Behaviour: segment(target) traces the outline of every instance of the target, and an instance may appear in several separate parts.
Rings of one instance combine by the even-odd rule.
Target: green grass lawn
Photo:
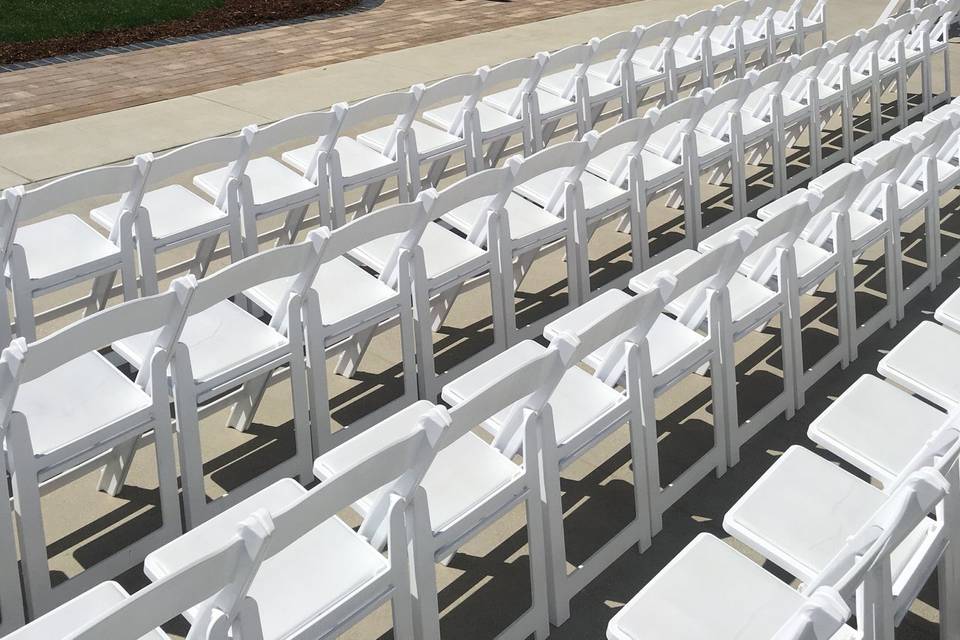
[[[3,16],[0,20],[0,42],[27,42],[117,28],[128,28],[189,17],[202,10],[223,5],[224,0],[0,0]]]

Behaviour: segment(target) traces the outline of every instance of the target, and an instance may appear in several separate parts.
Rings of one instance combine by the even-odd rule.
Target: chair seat
[[[808,436],[815,442],[886,484],[897,477],[928,439],[946,421],[946,414],[934,408],[904,391],[872,375],[863,375],[809,424]]]
[[[180,185],[171,185],[145,193],[142,200],[142,206],[147,210],[153,237],[160,240],[189,236],[190,231],[206,228],[228,219],[227,213],[188,189]],[[112,230],[119,215],[119,202],[91,210],[91,217],[96,223],[108,230]]]
[[[956,373],[956,363],[960,361],[960,335],[948,328],[933,322],[923,321],[881,359],[878,365],[879,373],[909,390],[947,409],[960,404],[960,377]]]
[[[580,183],[585,208],[590,212],[598,209],[607,210],[614,204],[618,205],[627,198],[628,192],[597,176],[584,172],[581,176]],[[555,189],[570,170],[562,167],[541,174],[516,187],[516,191],[525,197],[543,206],[547,205]]]
[[[339,601],[384,575],[390,569],[387,560],[363,538],[336,516],[327,520],[261,564],[247,594],[257,602],[265,640],[284,639],[317,617]],[[162,578],[211,552],[234,534],[240,522],[259,509],[265,509],[274,516],[303,496],[308,491],[290,478],[275,483],[179,537],[148,556],[143,569],[153,581]],[[192,620],[197,612],[194,608],[185,615]]]
[[[310,181],[271,157],[260,157],[249,161],[245,174],[249,180],[254,206],[274,205],[279,206],[283,203],[300,201],[318,192],[318,188]],[[212,197],[216,197],[226,178],[228,167],[223,168],[196,176],[193,181],[195,185]]]
[[[92,274],[120,264],[120,248],[75,215],[66,214],[20,227],[16,231],[15,242],[24,248],[29,277],[34,287],[41,288],[57,284],[58,277],[62,278],[74,273]],[[5,270],[10,276],[9,262]]]
[[[574,69],[569,69],[542,77],[539,83],[539,88],[558,96],[562,96],[565,89],[576,73]],[[586,78],[588,89],[588,97],[593,98],[603,97],[608,98],[620,92],[620,87],[607,81],[604,76],[592,74],[587,71]],[[576,87],[574,83],[571,96],[576,96]]]
[[[696,139],[697,151],[701,165],[703,165],[708,162],[714,162],[720,158],[729,156],[733,151],[733,146],[731,142],[722,138],[700,130],[695,130],[694,133]]]
[[[803,447],[793,445],[761,477],[727,513],[724,519],[724,529],[762,555],[801,580],[809,581],[822,571],[852,535],[856,534],[888,497],[883,491]],[[927,518],[890,555],[894,583],[911,557],[936,524],[934,520]]]
[[[549,402],[552,408],[556,441],[561,447],[593,424],[599,418],[619,404],[623,399],[620,393],[579,367],[572,367],[566,371],[557,387],[551,395]],[[477,389],[483,388],[499,379],[503,371],[512,370],[543,353],[546,348],[536,342],[527,340],[497,356],[491,361],[465,374],[444,388],[444,398],[451,400],[464,398]],[[495,436],[502,430],[510,415],[511,409],[505,408],[496,414],[482,426]]]
[[[747,20],[742,23],[743,39],[743,43],[746,48],[755,48],[761,44],[765,45],[766,39],[757,33],[758,26],[756,20]],[[720,42],[734,42],[734,33],[735,27],[732,25],[718,25],[711,31],[711,39]]]
[[[20,386],[13,408],[24,414],[27,420],[34,452],[41,455],[48,454],[94,434],[106,426],[152,406],[151,397],[97,352],[90,352],[54,369],[48,373]],[[117,434],[109,433],[105,437]]]
[[[117,582],[109,581],[100,583],[40,617],[6,637],[10,640],[50,640],[56,638],[66,638],[84,626],[98,620],[130,596]],[[138,640],[169,640],[169,636],[158,628],[143,636]]]
[[[631,640],[668,638],[675,640],[769,640],[807,600],[804,596],[772,575],[759,565],[714,536],[705,533],[699,535],[678,554],[635,596],[611,619],[607,636],[612,640]],[[832,640],[852,640],[858,636],[854,630],[846,625]]]
[[[422,156],[434,156],[452,151],[464,145],[464,139],[449,133],[445,130],[415,119],[411,124],[411,129],[415,136],[417,152]],[[360,135],[358,141],[382,154],[395,131],[395,127],[391,124]],[[453,106],[459,107],[459,103]]]
[[[189,350],[194,379],[198,381],[211,381],[217,376],[245,363],[254,363],[272,355],[276,350],[287,343],[286,337],[259,320],[229,300],[224,300],[203,311],[190,316],[185,323],[180,340]],[[127,360],[139,368],[143,363],[143,356],[153,339],[152,332],[131,337],[114,343],[114,348]]]
[[[468,433],[437,453],[421,484],[427,493],[431,524],[434,531],[442,531],[523,474],[523,469],[472,433]],[[347,468],[366,455],[378,444],[405,436],[416,427],[417,419],[430,407],[429,403],[422,401],[402,410],[378,424],[372,429],[344,443],[318,461],[314,468],[319,478],[329,477]],[[365,497],[355,506],[362,513],[367,514],[380,495],[379,491]]]
[[[576,106],[575,102],[538,88],[536,92],[541,116],[545,118],[551,118],[568,112]],[[508,115],[520,89],[512,88],[485,96],[482,102]]]
[[[460,273],[466,268],[475,267],[486,259],[487,253],[464,238],[434,222],[429,222],[420,239],[419,245],[423,251],[426,275],[429,280],[441,279],[444,275]],[[394,234],[380,237],[364,244],[350,254],[379,273],[383,271],[402,234]]]
[[[343,324],[351,324],[355,321],[374,318],[396,306],[397,292],[392,288],[347,258],[340,256],[321,265],[311,287],[317,291],[323,326],[336,328]],[[276,313],[284,295],[294,281],[292,277],[272,281],[245,292],[255,303],[272,315]]]
[[[935,313],[935,319],[939,322],[955,331],[960,332],[960,289],[957,290],[945,301],[939,306]]]
[[[644,64],[636,64],[636,58],[634,58],[633,72],[635,83],[640,87],[657,83],[666,79],[666,73],[662,67],[659,69],[654,69]],[[611,59],[592,64],[588,70],[588,74],[604,79],[615,75],[619,70],[619,62],[615,59]]]
[[[794,245],[794,252],[798,278],[805,293],[812,286],[817,284],[833,270],[836,261],[833,253],[804,240],[800,239]]]
[[[875,239],[882,237],[885,233],[887,226],[884,220],[864,212],[853,210],[848,211],[848,218],[850,230],[850,239],[855,251],[863,247],[865,243],[869,243]]]
[[[536,204],[515,193],[511,193],[505,203],[510,229],[511,239],[518,240],[537,235],[562,225],[563,220],[546,211]],[[482,215],[486,213],[482,200],[476,200],[451,210],[442,217],[444,221],[465,234],[469,234]]]
[[[505,113],[482,102],[478,102],[476,106],[479,125],[482,133],[487,134],[519,130],[523,121],[518,118]],[[460,111],[459,102],[423,112],[423,117],[427,122],[447,130],[451,128]]]

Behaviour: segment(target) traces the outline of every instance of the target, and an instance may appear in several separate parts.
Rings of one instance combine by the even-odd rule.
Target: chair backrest
[[[832,587],[822,586],[810,595],[804,603],[774,635],[772,640],[830,640],[843,626],[846,621],[851,615],[851,610],[837,590]]]
[[[655,107],[649,110],[647,114],[653,112],[656,120],[655,130],[671,129],[672,134],[662,148],[659,155],[672,161],[681,154],[684,137],[692,134],[698,123],[706,111],[707,99],[705,95],[696,94],[682,99],[672,103],[662,109]]]
[[[593,37],[588,43],[572,45],[548,54],[543,69],[543,76],[572,68],[573,72],[560,92],[561,97],[570,98],[575,92],[578,79],[584,77],[590,64],[593,60],[599,40]]]
[[[756,237],[756,231],[749,228],[737,230],[728,241],[716,248],[702,254],[694,261],[675,270],[669,270],[669,259],[651,270],[658,275],[672,276],[676,281],[669,303],[683,294],[691,292],[686,305],[677,316],[678,321],[691,328],[698,328],[707,317],[709,310],[708,295],[710,291],[722,291],[736,271]],[[636,290],[640,285],[631,284],[631,288]]]
[[[805,237],[814,244],[822,246],[830,239],[833,231],[832,216],[837,212],[845,216],[867,185],[867,177],[861,168],[852,164],[841,164],[829,170],[809,183],[808,189],[819,196],[820,200],[805,232]],[[840,249],[835,246],[834,250]]]
[[[635,157],[639,161],[641,152],[651,134],[655,129],[658,114],[649,112],[643,116],[625,120],[602,132],[599,136],[592,151],[593,158],[621,147],[622,153],[614,169],[609,176],[609,182],[616,185],[622,184],[629,168],[628,164],[631,157]]]
[[[698,59],[704,56],[704,46],[709,47],[710,36],[717,22],[719,12],[714,8],[698,11],[688,16],[678,19],[681,23],[679,36],[692,36],[688,45],[681,50],[682,54],[691,59]]]
[[[752,84],[750,94],[746,101],[746,110],[751,116],[764,120],[772,119],[774,97],[782,94],[796,71],[802,58],[796,56],[792,56],[786,60],[773,64],[766,67],[752,77],[749,72],[745,78],[752,78]]]
[[[626,64],[632,64],[631,60],[641,41],[644,27],[635,25],[632,29],[615,33],[599,39],[596,43],[594,54],[594,61],[610,59],[612,53],[615,57],[617,63],[612,66],[605,78],[608,83],[616,84],[620,82],[622,66]]]
[[[895,198],[897,197],[896,183],[900,180],[909,165],[921,150],[922,140],[915,139],[902,144],[887,140],[876,143],[853,158],[853,163],[861,167],[868,182],[854,202],[854,209],[872,214],[883,206],[887,192]],[[894,200],[895,207],[898,201]]]
[[[441,440],[441,447],[449,446],[472,429],[500,412],[507,410],[500,430],[492,444],[509,456],[516,454],[522,446],[523,440],[522,426],[527,412],[538,413],[542,411],[570,363],[578,341],[573,335],[561,334],[545,349],[517,363],[510,362],[516,359],[510,354],[495,358],[479,366],[496,372],[495,379],[468,396],[452,404],[450,411],[452,424]],[[522,352],[530,351],[528,342],[513,346],[510,350]],[[503,362],[511,363],[509,368],[504,370]]]
[[[370,443],[371,452],[356,460],[354,464],[330,477],[304,495],[301,499],[274,515],[276,526],[275,539],[268,552],[268,558],[273,556],[339,512],[375,492],[378,497],[358,530],[375,548],[382,548],[386,540],[388,527],[383,526],[388,518],[392,496],[409,502],[434,458],[440,442],[450,423],[450,417],[444,409],[434,406],[419,417],[415,428],[408,433],[384,441],[376,425],[354,437],[363,439],[356,444]],[[318,466],[324,463],[322,455],[317,461]]]
[[[469,74],[463,74],[447,78],[425,86],[417,86],[412,89],[419,94],[417,111],[421,112],[437,104],[459,98],[460,100],[458,109],[449,126],[448,133],[455,135],[462,135],[465,114],[474,109],[480,98],[483,82],[479,71]]]
[[[408,90],[382,94],[351,104],[346,108],[340,128],[341,132],[349,133],[357,126],[379,118],[394,116],[393,130],[384,149],[384,156],[392,157],[396,150],[396,142],[397,136],[406,131],[410,126],[416,114],[418,97],[414,91]]]
[[[900,57],[900,51],[911,31],[916,27],[917,21],[916,15],[911,12],[909,12],[887,21],[889,28],[889,34],[878,50],[878,55],[881,59],[903,61]]]
[[[129,163],[95,168],[68,175],[31,189],[20,186],[8,188],[3,193],[4,205],[0,222],[1,257],[5,260],[15,236],[15,226],[64,206],[90,198],[111,195],[120,195],[120,215],[137,212],[147,181],[150,168],[149,156],[139,156]]]
[[[69,640],[101,640],[105,638],[139,638],[191,608],[201,605],[187,636],[188,640],[220,640],[227,637],[227,632],[236,619],[238,627],[257,633],[261,627],[256,608],[245,598],[250,585],[273,543],[274,523],[267,511],[262,508],[241,522],[236,534],[198,559],[129,596],[94,621],[68,635]]]
[[[726,5],[718,5],[714,8],[717,10],[717,25],[730,26],[723,34],[720,44],[728,49],[732,49],[738,46],[737,35],[742,27],[743,22],[746,20],[751,11],[750,3],[746,0],[737,0]]]
[[[645,28],[641,36],[638,48],[657,47],[655,54],[650,61],[650,68],[656,70],[663,70],[667,53],[672,50],[681,31],[682,23],[677,20],[663,20]]]
[[[820,81],[825,85],[839,88],[841,84],[843,69],[851,63],[855,54],[862,49],[867,33],[863,28],[856,32],[848,35],[833,43],[833,46],[828,48],[828,58],[819,74]]]
[[[399,278],[398,266],[401,251],[412,251],[419,242],[429,220],[429,215],[437,193],[433,188],[422,191],[414,202],[399,204],[379,209],[355,218],[351,222],[336,229],[331,235],[323,252],[321,264],[351,252],[363,244],[381,237],[399,235],[397,242],[392,250],[379,278],[390,286],[394,286]]]
[[[481,206],[484,213],[478,218],[474,228],[468,234],[468,239],[481,246],[486,240],[485,232],[490,214],[502,210],[514,186],[514,174],[508,167],[501,167],[484,170],[465,177],[437,193],[429,213],[429,220],[435,220],[459,207],[475,201],[482,201]]]
[[[477,70],[483,81],[483,92],[485,93],[498,88],[498,85],[509,82],[514,82],[517,89],[516,94],[507,112],[514,116],[520,116],[524,98],[531,95],[536,88],[541,78],[548,54],[541,52],[530,58],[522,58],[513,60],[491,67],[483,66]]]
[[[258,133],[257,127],[252,125],[233,135],[206,139],[186,145],[158,155],[144,154],[145,160],[150,162],[150,166],[147,185],[153,185],[202,166],[212,164],[227,164],[229,168],[215,200],[215,205],[221,208],[225,207],[227,195],[227,184],[232,180],[240,180],[246,170],[247,163],[250,157],[254,138]]]
[[[932,43],[946,43],[949,38],[949,29],[957,14],[960,4],[954,0],[938,0],[937,5],[941,11],[941,16],[934,24],[930,32],[930,39]]]
[[[257,128],[252,144],[251,156],[256,157],[283,144],[304,138],[314,139],[313,157],[304,174],[310,181],[316,178],[321,159],[333,149],[348,107],[347,103],[339,103],[332,106],[329,110],[308,112],[288,117],[268,125]]]
[[[705,100],[705,112],[695,127],[715,138],[722,138],[731,134],[731,117],[735,116],[739,117],[742,108],[750,94],[759,73],[750,70],[747,77],[729,81],[716,88],[705,88],[698,92]],[[709,126],[702,125],[709,122]]]
[[[766,284],[777,271],[779,265],[777,259],[779,252],[791,249],[810,220],[820,201],[820,196],[801,188],[799,198],[793,193],[785,197],[790,198],[790,204],[783,211],[759,224],[755,228],[757,235],[752,246],[748,249],[748,253],[756,256],[749,272],[745,275],[762,284]]]
[[[86,317],[28,345],[20,338],[14,339],[21,346],[10,355],[23,359],[18,369],[19,383],[26,384],[81,356],[101,349],[123,339],[146,333],[151,333],[153,337],[143,358],[144,365],[138,373],[137,383],[146,390],[150,379],[150,357],[160,349],[168,358],[184,324],[186,312],[198,287],[197,281],[190,275],[174,280],[167,292],[118,304]]]
[[[562,168],[569,169],[557,183],[545,207],[551,213],[559,213],[562,207],[564,191],[567,184],[577,184],[586,166],[598,136],[595,131],[590,131],[581,140],[562,143],[548,147],[528,157],[514,156],[508,159],[505,165],[514,175],[514,184],[519,185],[542,174]]]
[[[325,227],[310,232],[304,242],[274,248],[248,257],[232,264],[199,281],[187,309],[188,316],[196,315],[225,300],[245,291],[274,280],[291,278],[290,283],[269,325],[278,330],[286,328],[288,304],[293,295],[302,297],[312,282],[319,266],[327,243],[334,235]]]
[[[598,319],[576,335],[581,342],[571,360],[574,365],[613,340],[619,345],[637,344],[644,340],[658,317],[663,311],[677,284],[676,278],[669,274],[662,274],[657,276],[649,286],[645,285],[621,305]],[[607,385],[614,386],[621,379],[627,367],[626,358],[627,351],[623,348],[616,348],[606,353],[604,361],[598,364],[593,374]]]

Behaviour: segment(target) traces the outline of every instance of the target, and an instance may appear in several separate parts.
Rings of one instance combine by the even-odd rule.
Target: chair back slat
[[[610,175],[609,181],[614,184],[622,184],[625,179],[630,157],[640,158],[641,151],[655,129],[657,114],[648,113],[643,116],[626,120],[617,124],[600,134],[592,151],[592,158],[617,148],[622,148],[622,153]]]
[[[477,71],[481,76],[483,83],[483,92],[488,93],[492,90],[499,90],[499,85],[509,82],[514,82],[517,90],[513,101],[507,110],[510,115],[519,116],[524,95],[532,94],[540,80],[549,54],[541,52],[532,57],[516,59],[492,67],[482,66]]]
[[[545,173],[564,168],[568,170],[557,183],[544,208],[556,214],[561,207],[565,184],[577,184],[588,161],[597,138],[596,132],[590,131],[581,140],[556,144],[525,158],[517,155],[507,160],[506,166],[512,171],[515,184],[520,185]]]
[[[19,222],[24,222],[72,203],[87,199],[101,196],[123,194],[122,205],[125,210],[131,210],[138,205],[147,179],[150,164],[139,158],[133,162],[125,164],[100,167],[79,172],[55,180],[37,188],[25,190],[21,193],[17,216]]]
[[[328,110],[303,113],[285,118],[268,125],[259,127],[254,137],[252,155],[260,155],[283,144],[306,138],[316,141],[335,139],[339,133],[341,124],[348,107],[343,103],[339,103]],[[332,142],[327,145],[332,146]]]
[[[465,177],[439,192],[431,208],[429,218],[435,220],[457,208],[478,200],[483,200],[482,208],[487,212],[497,211],[502,209],[514,185],[513,174],[507,167],[501,167],[484,170]]]

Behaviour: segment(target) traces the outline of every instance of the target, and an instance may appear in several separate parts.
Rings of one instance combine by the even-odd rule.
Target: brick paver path
[[[381,53],[627,2],[628,0],[426,0],[385,0],[381,6],[356,14],[197,41],[0,74],[0,133],[24,129],[185,95]]]

